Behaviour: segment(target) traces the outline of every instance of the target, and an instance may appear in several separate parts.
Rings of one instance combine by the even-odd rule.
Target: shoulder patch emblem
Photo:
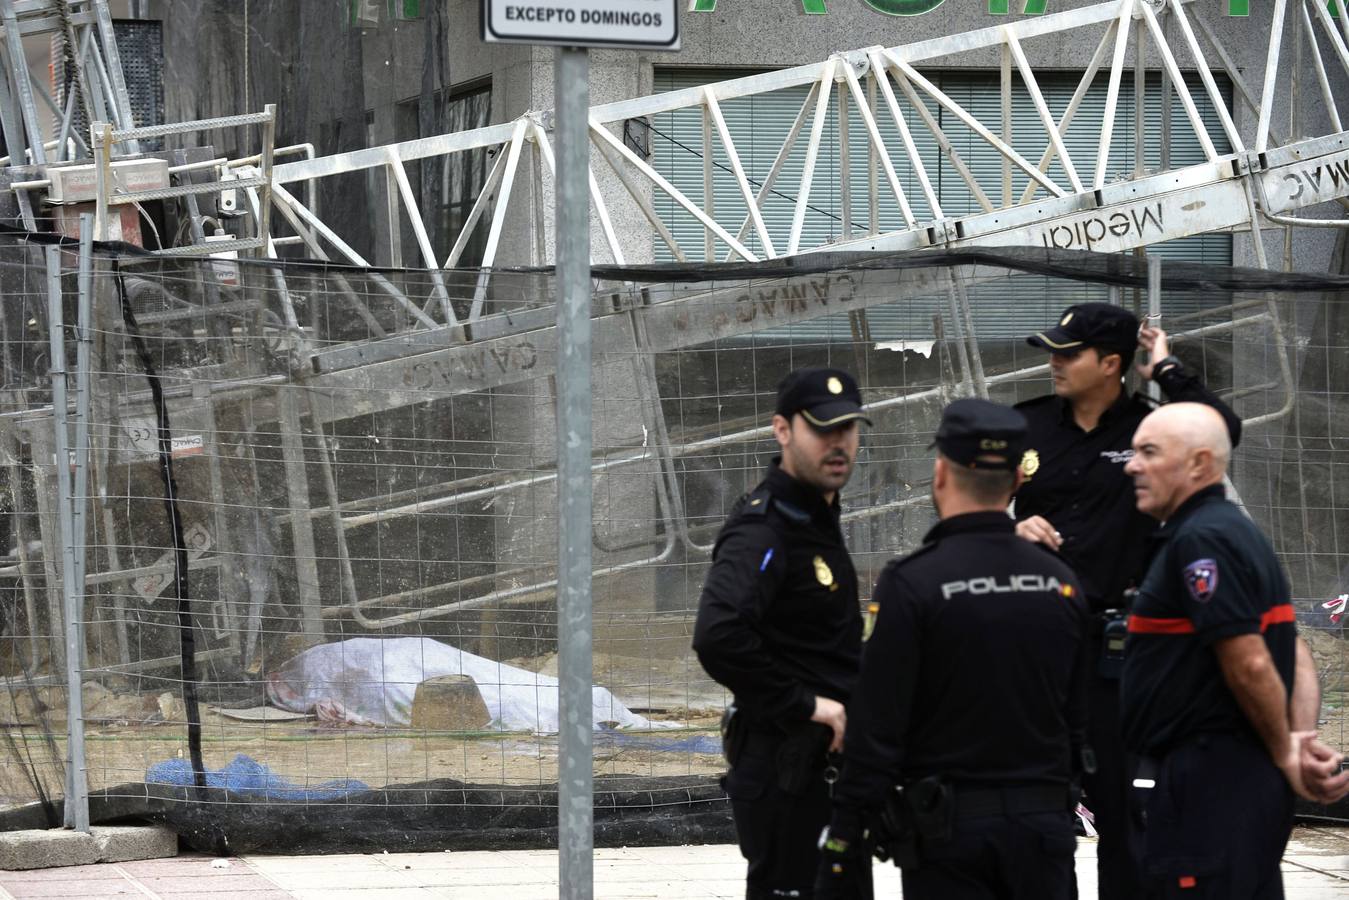
[[[873,633],[877,616],[879,611],[879,603],[872,601],[867,604],[866,609],[863,615],[863,627],[862,642],[867,642]]]
[[[1216,561],[1212,559],[1201,559],[1193,562],[1185,567],[1183,575],[1186,586],[1192,598],[1199,603],[1208,603],[1212,598],[1218,585],[1219,573]]]
[[[825,561],[821,556],[814,556],[813,563],[816,577],[818,582],[823,586],[828,587],[832,590],[836,588],[834,576],[831,570]]]
[[[1022,473],[1025,478],[1029,478],[1035,474],[1040,467],[1040,458],[1036,449],[1027,449],[1023,455],[1020,465]]]

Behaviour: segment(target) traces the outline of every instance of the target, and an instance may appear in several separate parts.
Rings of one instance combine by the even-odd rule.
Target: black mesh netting
[[[61,608],[63,561],[53,436],[63,426],[87,477],[85,531],[73,539],[87,559],[81,619],[84,765],[95,823],[135,817],[165,820],[197,847],[243,850],[546,846],[555,840],[557,761],[554,314],[551,270],[375,270],[306,262],[182,261],[104,245],[94,252],[87,371],[80,371],[75,247],[65,244],[62,271],[49,278],[41,238],[0,234],[0,362],[5,380],[0,413],[0,531],[4,747],[0,749],[0,828],[60,822],[68,701]],[[731,503],[758,479],[773,446],[766,430],[778,378],[791,367],[831,362],[856,372],[873,421],[845,496],[844,532],[866,586],[891,556],[913,549],[931,522],[929,440],[944,402],[974,393],[1013,403],[1048,391],[1043,355],[1023,342],[1073,302],[1100,298],[1147,310],[1145,259],[1029,250],[937,251],[867,256],[821,254],[762,264],[594,269],[594,703],[597,843],[624,844],[730,840],[716,723],[728,697],[701,671],[689,648],[693,612],[712,539]],[[1345,642],[1334,600],[1349,590],[1348,374],[1340,361],[1349,341],[1349,277],[1164,263],[1159,304],[1176,353],[1234,406],[1246,424],[1231,470],[1236,496],[1272,539],[1289,573],[1302,632],[1313,646],[1324,689],[1321,739],[1349,751]],[[88,417],[52,410],[52,331],[65,341],[71,391],[88,390]],[[165,508],[165,463],[172,466],[178,528]],[[60,328],[48,315],[49,291],[60,291]],[[1304,808],[1303,814],[1348,819],[1349,811]]]

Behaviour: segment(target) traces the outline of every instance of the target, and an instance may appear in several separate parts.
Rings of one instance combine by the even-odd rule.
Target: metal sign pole
[[[68,687],[67,716],[66,792],[64,808],[64,825],[86,833],[90,829],[87,791],[81,671],[83,637],[82,628],[83,585],[76,584],[75,543],[71,492],[67,379],[61,274],[61,248],[49,245],[46,249],[48,292],[48,324],[50,336],[54,439],[54,470],[59,502],[59,526],[62,556],[61,577],[63,600],[66,675]]]
[[[1159,256],[1152,254],[1147,257],[1148,267],[1148,324],[1155,326],[1160,322],[1161,312],[1161,269],[1162,261]],[[1147,389],[1150,397],[1160,403],[1161,399],[1160,387],[1155,381],[1149,380]]]
[[[558,635],[559,727],[558,803],[559,895],[564,900],[590,900],[593,896],[593,635],[591,587],[592,457],[590,214],[588,46],[673,51],[679,49],[679,0],[652,0],[635,10],[631,0],[568,0],[526,8],[507,0],[482,0],[480,34],[484,42],[556,45],[554,70],[555,226],[558,542],[557,616]],[[484,298],[475,298],[475,316]]]
[[[588,49],[559,47],[555,56],[556,139],[555,240],[557,314],[557,442],[559,514],[558,607],[559,749],[558,791],[559,895],[564,900],[589,900],[593,895],[593,763],[591,555],[592,489],[591,460],[592,432],[588,159]]]

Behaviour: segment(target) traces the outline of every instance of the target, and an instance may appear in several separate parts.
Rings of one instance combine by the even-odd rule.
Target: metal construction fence
[[[164,818],[201,846],[312,848],[517,845],[552,841],[557,785],[555,355],[552,271],[375,270],[316,264],[164,259],[117,247],[0,236],[0,434],[4,540],[0,790],[4,828],[60,824],[60,801],[88,790],[94,821],[137,815]],[[1161,313],[1179,356],[1231,402],[1246,423],[1232,471],[1235,492],[1281,553],[1324,680],[1323,739],[1349,752],[1344,635],[1324,603],[1349,590],[1349,368],[1349,280],[1167,263],[1150,292],[1147,261],[1131,256],[1020,250],[804,257],[785,263],[594,270],[594,707],[597,841],[631,843],[729,837],[716,723],[727,698],[689,651],[693,614],[713,537],[732,502],[757,481],[774,447],[767,429],[777,380],[793,366],[830,363],[856,371],[873,421],[845,499],[844,529],[866,592],[885,560],[914,548],[930,524],[930,438],[944,402],[972,393],[1010,402],[1047,392],[1045,357],[1023,341],[1073,302],[1099,298]]]

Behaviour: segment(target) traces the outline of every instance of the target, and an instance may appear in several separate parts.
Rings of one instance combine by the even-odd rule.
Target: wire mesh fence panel
[[[41,804],[65,797],[66,688],[60,597],[65,573],[58,480],[84,466],[84,530],[70,539],[84,547],[82,698],[93,817],[161,816],[203,847],[488,846],[552,841],[557,784],[555,335],[551,272],[369,270],[317,264],[174,260],[97,251],[90,323],[81,329],[74,250],[63,250],[61,323],[51,321],[43,245],[0,238],[5,536],[3,803],[8,827],[60,819]],[[768,429],[778,379],[795,366],[831,364],[856,372],[872,421],[844,499],[844,531],[866,595],[884,563],[917,547],[932,523],[930,439],[944,403],[972,393],[1011,403],[1049,392],[1045,355],[1024,343],[1074,301],[1109,300],[1146,309],[1146,270],[1132,259],[1060,252],[819,257],[787,266],[682,266],[595,270],[593,606],[598,841],[624,843],[730,839],[717,722],[729,696],[702,671],[690,649],[693,618],[715,535],[734,501],[759,481],[775,447]],[[1237,496],[1278,548],[1325,687],[1323,739],[1346,751],[1344,634],[1324,603],[1349,589],[1349,473],[1337,443],[1346,436],[1346,281],[1168,263],[1161,306],[1178,355],[1231,403],[1247,424],[1231,470]],[[89,371],[68,373],[74,392],[65,415],[54,409],[50,334],[59,327],[72,361],[87,334]],[[57,456],[57,421],[66,422],[69,460]],[[71,418],[80,389],[88,391],[88,419]]]

